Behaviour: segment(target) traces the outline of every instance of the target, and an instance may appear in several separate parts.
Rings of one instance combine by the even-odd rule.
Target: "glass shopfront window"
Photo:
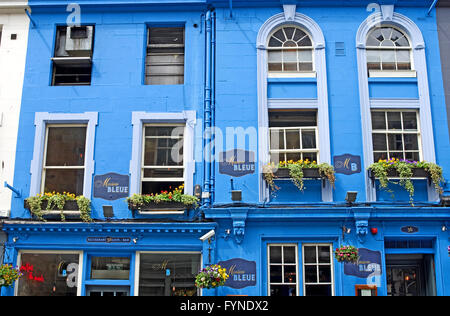
[[[110,280],[128,280],[130,273],[130,257],[92,257],[91,264],[91,279]]]
[[[197,290],[194,284],[196,275],[200,269],[201,259],[201,255],[192,253],[181,254],[179,253],[141,253],[139,264],[139,296],[197,296]]]
[[[78,288],[80,253],[25,253],[19,254],[20,270],[24,275],[18,280],[17,292],[17,296],[76,296]]]

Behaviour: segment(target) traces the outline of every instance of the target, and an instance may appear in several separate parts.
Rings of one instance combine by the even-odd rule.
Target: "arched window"
[[[268,49],[268,64],[269,74],[273,75],[280,74],[308,72],[312,72],[314,68],[313,65],[313,44],[309,35],[297,26],[282,26],[274,31],[269,38]]]
[[[381,71],[385,72],[402,71],[408,71],[412,70],[412,47],[409,39],[403,32],[396,28],[389,26],[385,26],[375,28],[369,32],[366,43],[367,59],[367,66],[369,74]]]

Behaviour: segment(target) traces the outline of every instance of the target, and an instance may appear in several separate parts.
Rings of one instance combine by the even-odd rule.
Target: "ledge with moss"
[[[277,191],[279,188],[275,185],[274,180],[281,179],[290,179],[300,191],[304,191],[304,179],[321,179],[324,186],[327,180],[334,188],[335,180],[335,174],[334,167],[326,163],[317,164],[316,161],[311,161],[307,160],[291,161],[282,161],[277,164],[271,163],[263,167],[263,175],[265,179],[272,191]]]
[[[53,193],[46,193],[27,198],[24,202],[24,208],[29,210],[32,216],[38,220],[45,221],[48,219],[55,219],[60,218],[61,221],[65,221],[68,218],[77,220],[81,220],[84,222],[92,222],[91,213],[91,201],[87,198],[83,196],[75,196],[74,194],[65,192],[61,193],[51,192]]]

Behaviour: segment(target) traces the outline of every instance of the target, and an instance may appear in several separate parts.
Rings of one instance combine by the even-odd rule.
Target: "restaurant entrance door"
[[[389,296],[436,296],[435,268],[433,255],[415,254],[404,254],[399,255],[386,255],[387,294]]]

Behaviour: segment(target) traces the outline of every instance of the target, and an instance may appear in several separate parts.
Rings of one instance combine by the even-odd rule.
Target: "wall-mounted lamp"
[[[349,228],[345,226],[342,227],[343,234],[350,234],[351,232],[351,228]]]
[[[133,238],[132,240],[134,244],[137,244],[138,238]]]
[[[446,225],[444,224],[441,229],[443,231],[441,232],[446,232],[448,229]]]
[[[19,239],[19,237],[13,237],[13,242],[16,243]]]
[[[356,201],[357,196],[357,192],[355,191],[347,191],[345,199],[348,204],[350,205]]]

